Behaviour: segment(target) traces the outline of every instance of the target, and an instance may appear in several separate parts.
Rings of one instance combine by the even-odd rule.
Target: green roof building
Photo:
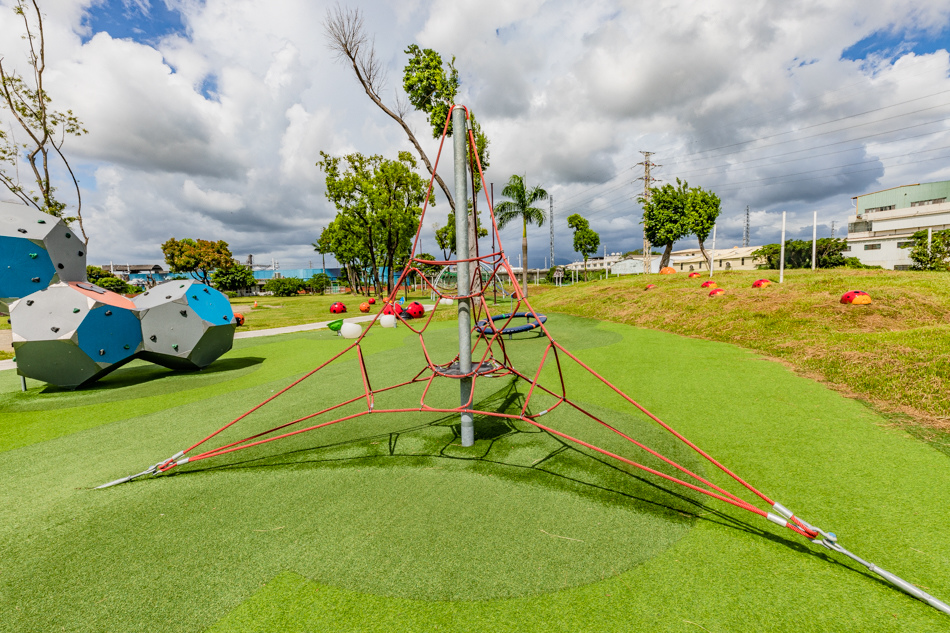
[[[909,256],[915,232],[929,228],[935,231],[950,228],[950,180],[932,183],[911,184],[857,196],[852,199],[856,214],[849,218],[846,256],[855,256],[864,264],[881,266],[887,269],[908,270],[912,263]]]

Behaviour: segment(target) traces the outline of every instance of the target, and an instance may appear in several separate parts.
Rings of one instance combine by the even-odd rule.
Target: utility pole
[[[551,265],[553,268],[554,256],[554,222],[553,199],[553,195],[549,197],[549,216],[550,238],[550,259]]]
[[[748,205],[747,205],[745,214],[745,218],[743,238],[743,247],[748,247],[750,239],[750,210]]]
[[[831,224],[831,238],[833,239],[835,238],[836,226],[836,221],[832,221]]]
[[[644,155],[644,160],[636,164],[644,166],[644,176],[636,180],[644,180],[644,187],[643,198],[649,202],[651,195],[651,186],[653,182],[658,182],[659,180],[651,176],[651,168],[662,166],[652,163],[650,158],[655,152],[643,151],[639,152]],[[652,246],[649,241],[646,234],[646,227],[644,224],[643,253],[643,266],[644,274],[651,273],[651,254]]]

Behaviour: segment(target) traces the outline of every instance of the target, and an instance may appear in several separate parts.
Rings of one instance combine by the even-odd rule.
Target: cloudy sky
[[[643,245],[637,194],[643,189],[642,151],[653,151],[654,175],[667,183],[679,177],[720,194],[723,201],[718,246],[740,245],[748,205],[753,245],[778,240],[782,211],[788,211],[790,237],[810,237],[813,210],[819,213],[819,235],[843,234],[854,195],[902,184],[950,179],[950,2],[930,0],[623,1],[497,0],[469,3],[446,0],[350,1],[361,8],[389,77],[385,94],[392,103],[400,93],[406,46],[415,43],[454,57],[463,82],[459,100],[474,111],[491,140],[491,167],[486,176],[498,193],[511,174],[522,174],[554,195],[556,262],[575,259],[565,218],[574,211],[588,217],[609,252],[623,252]],[[171,236],[227,240],[239,258],[253,252],[256,263],[277,259],[283,269],[320,264],[311,244],[336,212],[325,199],[322,173],[315,165],[321,150],[337,155],[357,151],[392,156],[411,147],[401,129],[370,102],[350,72],[327,49],[322,27],[330,3],[323,0],[42,0],[47,38],[47,89],[59,109],[73,109],[90,133],[65,145],[81,180],[91,263],[161,263],[160,244]],[[0,51],[6,68],[26,69],[20,27],[9,0],[0,0]],[[548,226],[529,231],[529,265],[542,266],[550,251]],[[432,224],[445,222],[444,202],[427,215],[424,248],[435,253]],[[518,265],[520,229],[508,228],[501,235],[514,265]],[[433,157],[436,147],[421,116],[410,120]],[[450,180],[451,165],[439,169]]]

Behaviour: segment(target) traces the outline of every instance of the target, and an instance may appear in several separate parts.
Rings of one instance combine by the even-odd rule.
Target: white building
[[[950,180],[935,183],[911,184],[853,197],[855,214],[849,218],[846,256],[854,256],[867,265],[877,265],[887,269],[908,270],[912,263],[909,254],[914,242],[913,234],[918,231],[930,229],[936,231],[950,228]]]

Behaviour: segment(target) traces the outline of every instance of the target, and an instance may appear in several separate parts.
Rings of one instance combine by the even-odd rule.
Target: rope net
[[[424,363],[410,379],[384,385],[389,370],[368,367],[363,353],[364,339],[383,314],[381,310],[366,329],[350,345],[309,372],[171,458],[140,474],[164,473],[188,463],[211,459],[364,417],[412,413],[447,414],[472,413],[478,420],[495,419],[523,422],[564,441],[669,482],[758,515],[812,540],[821,532],[801,520],[739,477],[575,356],[552,336],[544,321],[527,300],[504,254],[492,203],[486,191],[485,198],[497,248],[482,255],[478,250],[478,239],[474,240],[474,253],[457,254],[457,259],[445,261],[423,260],[416,256],[429,199],[427,193],[412,248],[411,257],[384,302],[392,306],[404,280],[414,273],[424,281],[437,303],[424,319],[414,320],[401,311],[395,315],[401,324],[417,335]],[[574,401],[564,374],[565,363],[575,365],[628,406],[641,413],[745,489],[757,502],[750,502],[639,441],[618,424],[613,424]],[[353,396],[261,431],[219,444],[220,435],[313,378],[339,359],[355,357],[362,387]],[[427,343],[426,334],[437,312],[464,298],[472,301],[472,368],[469,373],[459,370],[459,356],[439,361]],[[510,358],[502,332],[518,317],[531,316],[537,324],[538,336],[546,340],[537,368],[522,372]],[[619,439],[632,451],[649,459],[651,464],[559,429],[555,422],[545,424],[540,420],[565,407],[586,419],[589,424]],[[521,382],[526,391],[518,410],[482,410],[475,405],[477,384],[505,377]],[[452,407],[434,395],[436,381],[472,379],[469,402]],[[460,262],[471,263],[470,294],[461,296],[442,280],[456,274]],[[421,394],[416,407],[387,407],[384,401],[389,392],[415,387]],[[503,286],[502,275],[512,282],[510,303],[501,314],[488,300],[494,290]],[[484,180],[471,129],[467,130],[471,174],[478,173]],[[431,192],[447,134],[450,111],[428,187]],[[420,268],[442,267],[444,274],[426,276]],[[767,504],[771,510],[760,509],[756,503]]]

